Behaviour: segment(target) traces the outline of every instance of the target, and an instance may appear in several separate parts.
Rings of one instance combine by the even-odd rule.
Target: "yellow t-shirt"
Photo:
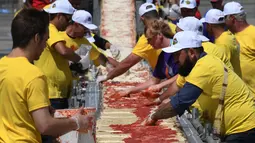
[[[233,69],[232,65],[230,61],[225,54],[224,50],[216,45],[210,42],[203,42],[202,45],[204,49],[204,51],[208,54],[213,55],[217,57],[222,61],[224,62],[226,66],[233,70]]]
[[[215,40],[215,44],[220,47],[224,48],[225,52],[225,54],[231,63],[235,72],[241,77],[240,61],[239,57],[240,53],[240,46],[235,37],[231,32],[227,31],[225,32],[224,32]]]
[[[22,11],[24,9],[22,8],[20,9],[16,12],[14,13],[14,17],[16,17],[18,13]]]
[[[213,55],[218,58],[222,61],[223,61],[226,66],[231,69],[233,69],[233,68],[230,62],[224,53],[224,50],[221,48],[220,48],[214,44],[210,42],[203,42],[202,45],[204,49],[205,52],[210,55]],[[176,81],[177,85],[182,88],[184,85],[186,81],[185,78],[179,75]]]
[[[255,79],[254,75],[255,67],[255,38],[254,31],[255,33],[255,28],[252,24],[241,32],[235,34],[235,36],[240,45],[240,60],[241,72],[242,78],[244,81],[248,86],[255,96]]]
[[[39,60],[34,62],[37,67],[46,75],[49,88],[49,95],[50,99],[59,98],[66,98],[70,95],[72,76],[72,74],[70,70],[68,60],[58,53],[53,46],[55,44],[58,42],[65,42],[63,37],[59,34],[59,32],[56,27],[52,24],[50,24],[49,27],[49,37],[50,37],[47,41],[47,45],[40,57]]]
[[[48,96],[48,89],[45,76],[39,69],[30,63],[27,59],[23,57],[13,58],[3,57],[0,61],[0,124],[0,142],[10,143],[19,142],[33,143],[37,143],[41,142],[41,137],[40,132],[36,129],[34,121],[32,117],[31,112],[41,108],[49,106],[50,104]]]
[[[168,22],[168,24],[173,34],[176,34],[176,25],[171,22]]]
[[[228,135],[247,131],[254,128],[255,128],[255,112],[254,97],[246,85],[238,75],[234,72],[228,68],[228,85],[226,90],[224,106],[224,120],[223,122],[225,127],[222,132]],[[221,93],[224,76],[224,63],[216,57],[211,55],[207,55],[198,60],[196,64],[190,73],[185,79],[188,82],[198,87],[203,90],[203,92],[198,99],[199,104],[203,111],[207,113],[209,121],[213,123],[215,116],[216,108],[217,110],[219,100],[218,99]],[[204,70],[206,72],[200,72]]]
[[[210,42],[203,42],[202,45],[204,49],[204,50],[207,54],[216,56],[218,58],[225,63],[225,65],[231,69],[233,69],[232,65],[231,65],[230,61],[226,56],[224,51],[225,50],[221,48]],[[182,88],[186,82],[185,78],[179,75],[176,81],[177,86],[178,86]],[[199,103],[196,101],[192,106],[192,107],[196,108],[200,109],[199,110],[202,116],[202,118],[205,116],[203,115],[202,114],[204,114],[204,112],[201,108],[200,106],[199,108]],[[203,96],[198,97],[201,98],[203,98]]]
[[[74,51],[81,47],[83,45],[87,45],[92,46],[92,50],[91,48],[89,55],[90,53],[90,60],[92,60],[96,66],[99,66],[99,63],[98,62],[100,54],[102,54],[106,56],[107,57],[105,53],[104,54],[103,50],[99,49],[94,43],[90,43],[86,38],[78,38],[74,39],[70,37],[65,33],[67,32],[59,32],[66,42],[66,46],[73,49]]]
[[[155,50],[157,49],[155,49],[149,44],[147,39],[144,34],[139,38],[139,39],[136,45],[133,49],[132,53],[146,60],[150,65],[153,69],[154,69],[157,63],[157,61],[158,57],[161,52],[161,49]]]

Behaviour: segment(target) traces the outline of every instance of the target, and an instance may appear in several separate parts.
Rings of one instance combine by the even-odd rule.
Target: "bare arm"
[[[118,64],[118,66],[112,70],[112,71],[108,73],[107,77],[107,81],[109,79],[112,79],[123,74],[124,73],[130,68],[136,64],[140,61],[142,60],[142,58],[132,53],[131,54]]]
[[[139,85],[132,88],[130,94],[135,93],[136,93],[147,88],[152,85],[154,85],[160,82],[160,79],[154,78],[154,77],[148,81],[144,82],[145,83],[139,84]]]
[[[162,101],[170,97],[175,95],[180,89],[177,85],[176,83],[176,79],[174,83],[173,81],[169,86],[167,90],[159,97],[161,101]]]
[[[143,90],[149,87],[150,86],[154,85],[160,82],[160,79],[154,78],[153,76],[153,78],[143,83],[139,84],[139,85],[128,89],[122,92],[120,92],[121,97],[122,96],[125,96],[129,94],[133,94],[141,91],[142,90]]]
[[[163,88],[168,86],[174,82],[175,82],[178,76],[177,75],[173,77],[160,83],[159,84],[150,86],[149,89],[151,91],[159,91]]]
[[[156,111],[152,111],[152,113],[146,118],[142,124],[145,125],[156,125],[156,122],[161,119],[165,119],[170,118],[177,115],[177,114],[174,109],[170,102],[166,102],[168,103],[163,104],[160,106],[159,107]]]
[[[165,80],[165,81],[158,84],[159,85],[159,89],[160,87],[161,89],[168,86],[169,85],[176,81],[176,80],[178,76],[177,75],[167,80]]]
[[[162,105],[152,116],[152,120],[154,120],[165,119],[170,118],[177,115],[177,114],[173,108],[170,102],[167,103]]]
[[[119,63],[119,62],[114,59],[110,57],[107,57],[108,62],[114,67],[117,67]]]
[[[50,115],[48,107],[44,108],[42,108],[31,112],[33,118],[35,122],[36,127],[39,131],[41,134],[46,135],[50,135],[55,137],[60,136],[68,132],[76,129],[77,127],[76,123],[74,120],[70,119],[56,119],[54,118]]]
[[[49,107],[44,107],[46,108],[41,108],[37,110],[31,112],[33,119],[35,123],[36,128],[38,129],[41,134],[45,135],[49,135],[57,137],[69,132],[73,130],[76,130],[78,126],[77,125],[76,121],[74,118],[70,118],[60,119],[54,118],[50,115],[49,111]],[[79,131],[85,130],[89,129],[91,125],[90,120],[91,117],[85,115],[81,115],[83,110],[84,109],[80,108],[76,116],[79,126]]]
[[[64,42],[58,42],[53,46],[56,50],[56,51],[66,59],[70,61],[77,62],[79,62],[81,59],[81,57],[75,53],[72,49],[65,46]]]

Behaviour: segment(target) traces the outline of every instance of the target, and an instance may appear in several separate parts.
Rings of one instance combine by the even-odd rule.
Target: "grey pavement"
[[[11,38],[10,31],[11,20],[13,19],[13,15],[11,14],[0,14],[0,58],[1,56],[1,55],[6,54],[9,52],[12,46],[12,42]]]

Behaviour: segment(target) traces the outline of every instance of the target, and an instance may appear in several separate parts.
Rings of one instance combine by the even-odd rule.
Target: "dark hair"
[[[27,9],[28,8],[32,8],[32,0],[26,0],[23,5],[23,8]]]
[[[203,51],[204,53],[204,49],[202,45],[201,47],[197,48],[191,48],[193,49],[197,52],[201,54]],[[184,49],[187,51],[188,51],[188,49]]]
[[[58,14],[49,14],[50,21],[52,21],[57,15]]]
[[[202,45],[201,47],[197,48],[195,48],[196,51],[200,53],[204,52],[204,49]]]
[[[150,11],[146,13],[143,15],[141,16],[144,17],[146,19],[156,19],[154,18],[159,19],[159,15],[157,11],[155,10],[151,10],[153,11]]]
[[[13,46],[12,48],[20,47],[23,48],[27,46],[29,42],[37,33],[39,34],[41,39],[43,39],[43,37],[47,30],[49,23],[49,16],[46,12],[37,10],[32,8],[28,9],[25,9],[21,10],[13,20],[11,26],[11,31],[13,42]]]

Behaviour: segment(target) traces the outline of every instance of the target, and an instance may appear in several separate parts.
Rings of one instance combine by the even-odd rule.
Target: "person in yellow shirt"
[[[80,9],[81,0],[68,0],[72,5],[75,9]],[[44,10],[50,8],[51,3],[52,3],[56,0],[51,0],[47,3],[44,3],[44,5],[42,7]]]
[[[197,5],[196,0],[180,0],[179,3],[181,14],[183,18],[190,16],[196,16],[197,9]]]
[[[124,73],[130,68],[136,64],[143,59],[145,59],[154,70],[158,57],[161,52],[161,50],[155,50],[148,42],[144,34],[139,39],[136,45],[133,49],[132,53],[123,60],[122,60],[119,65],[106,75],[98,76],[97,81],[98,82],[102,82],[107,80],[112,79]],[[141,5],[139,9],[139,14],[141,17],[141,18],[146,28],[146,23],[148,23],[148,21],[159,18],[155,5],[154,5],[151,3],[145,3]]]
[[[67,99],[70,94],[71,86],[72,75],[70,70],[68,61],[76,62],[80,62],[84,61],[87,57],[81,57],[72,51],[73,50],[65,46],[65,42],[63,37],[59,33],[59,31],[64,30],[68,25],[71,19],[72,14],[75,10],[69,2],[65,0],[58,0],[51,4],[50,8],[45,11],[50,14],[49,35],[49,39],[47,40],[47,44],[42,54],[38,60],[34,62],[37,67],[46,75],[49,88],[49,96],[52,106],[57,109],[61,109],[68,108],[68,103]]]
[[[176,32],[185,31],[190,31],[197,32],[200,36],[203,42],[202,43],[203,46],[206,53],[213,55],[217,57],[221,60],[231,69],[233,69],[233,68],[230,62],[227,58],[223,49],[210,42],[209,43],[209,39],[202,35],[203,31],[203,25],[197,18],[193,17],[186,17],[182,19],[181,18],[178,24],[177,25]],[[175,83],[180,80],[181,76],[178,76],[177,81],[175,82],[170,82],[168,83],[169,87],[168,88],[159,98],[161,100],[154,100],[153,103],[158,104],[164,100],[171,96],[173,96],[177,89],[178,90],[183,87]],[[151,90],[161,90],[159,89],[163,87],[160,85],[153,85],[148,89]],[[154,40],[156,40],[156,35],[155,37],[151,39]],[[185,82],[185,80],[181,80],[184,82],[182,84],[186,83]],[[166,37],[167,37],[164,33],[163,35]],[[152,46],[156,46],[158,45],[154,45]]]
[[[254,76],[255,66],[255,38],[254,31],[255,33],[255,28],[254,26],[247,23],[246,18],[246,14],[243,7],[238,3],[236,2],[228,2],[224,7],[225,22],[227,27],[235,36],[237,40],[240,45],[240,63],[242,79],[243,79],[253,93],[254,96],[255,94],[255,80]]]
[[[144,125],[153,125],[160,119],[164,119],[183,114],[186,109],[194,103],[197,99],[202,109],[208,112],[208,119],[213,124],[214,130],[219,131],[218,133],[224,138],[226,142],[249,142],[255,139],[255,112],[254,97],[246,85],[238,75],[230,69],[217,57],[207,54],[203,50],[201,37],[196,32],[188,31],[178,32],[174,37],[173,46],[165,48],[165,52],[174,54],[174,60],[179,66],[179,74],[185,77],[186,81],[187,81],[184,86],[176,95],[171,98],[170,102],[166,103],[161,106],[145,120]],[[218,117],[223,121],[218,123]],[[221,113],[218,109],[222,109]],[[203,96],[203,99],[198,97]],[[219,114],[223,117],[218,116]],[[205,71],[207,72],[200,72]]]
[[[213,36],[215,38],[215,42],[214,43],[218,46],[222,48],[224,48],[226,56],[230,61],[232,65],[235,72],[242,78],[240,66],[240,61],[239,57],[240,53],[240,47],[234,35],[229,31],[225,31],[225,22],[224,13],[221,11],[217,9],[210,9],[206,14],[204,20],[206,24],[206,29],[209,35],[209,36]]]
[[[153,71],[153,76],[149,80],[134,87],[129,88],[121,91],[119,93],[121,97],[128,96],[129,94],[133,94],[136,93],[153,86],[160,86],[159,90],[160,89],[175,81],[176,76],[175,76],[178,72],[178,66],[174,63],[173,62],[173,56],[170,54],[166,53],[162,51],[158,58],[158,60],[155,68]],[[170,45],[171,39],[166,37],[167,34],[169,38],[169,33],[171,33],[171,29],[168,25],[168,23],[162,20],[155,20],[149,24],[151,25],[149,26],[148,26],[145,32],[146,37],[148,40],[149,44],[153,46],[154,49],[161,49]],[[166,81],[162,81],[165,79],[170,79]],[[159,98],[155,101],[160,100]],[[151,40],[151,39],[155,39],[156,40]],[[153,38],[156,37],[158,38]]]
[[[120,50],[114,45],[110,43],[110,42],[103,38],[95,34],[90,31],[91,33],[88,31],[85,36],[85,37],[89,36],[93,41],[92,42],[89,40],[90,44],[91,43],[93,42],[92,47],[95,47],[91,50],[90,55],[90,59],[92,59],[96,65],[99,65],[99,61],[102,61],[102,59],[106,60],[108,59],[101,55],[100,58],[101,60],[98,59],[98,57],[102,51],[97,48],[99,48],[105,50],[109,49],[112,55],[114,59],[112,59],[111,57],[110,59],[113,63],[115,58],[117,60],[121,57]],[[69,0],[69,1],[75,9],[80,9],[80,6],[81,0]],[[47,11],[48,7],[49,9],[51,4],[49,4],[45,6],[44,9],[45,10]],[[72,32],[72,25],[69,25],[67,28],[67,31],[69,28]],[[68,38],[64,40],[73,41]],[[94,28],[93,30],[95,30]],[[92,18],[91,19],[92,21]],[[62,33],[63,35],[63,32]],[[115,63],[116,65],[116,62]]]
[[[90,13],[86,11],[82,10],[78,10],[73,14],[72,19],[73,23],[67,27],[66,31],[60,32],[61,36],[62,35],[66,42],[66,46],[73,49],[75,51],[77,51],[77,53],[81,53],[81,55],[87,56],[87,65],[82,65],[84,66],[82,67],[87,69],[89,65],[89,61],[92,60],[97,67],[100,64],[104,66],[108,64],[110,64],[114,67],[118,65],[118,62],[116,61],[112,58],[105,55],[103,51],[96,46],[93,42],[96,42],[90,33],[91,30],[95,30],[97,27],[96,25],[92,24],[92,17]],[[92,47],[89,51],[89,49],[82,49],[86,47],[81,47],[81,45],[91,46]]]
[[[40,143],[42,142],[40,134],[51,135],[56,137],[64,134],[70,131],[75,130],[84,131],[91,127],[90,116],[81,115],[81,110],[73,117],[66,119],[57,119],[52,116],[54,112],[53,108],[50,107],[50,102],[48,96],[48,89],[46,77],[41,70],[32,64],[34,60],[38,60],[46,45],[46,42],[49,36],[48,26],[49,24],[49,17],[47,13],[33,9],[23,9],[13,20],[11,26],[11,31],[13,42],[13,47],[11,52],[0,60],[0,117],[0,143],[7,143],[21,142],[32,143]]]

